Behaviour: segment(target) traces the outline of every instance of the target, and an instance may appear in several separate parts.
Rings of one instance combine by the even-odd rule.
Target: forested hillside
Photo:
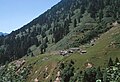
[[[32,21],[26,25],[25,25],[21,28],[13,32],[6,36],[0,36],[0,62],[1,64],[5,64],[6,61],[11,61],[22,57],[26,55],[31,55],[33,56],[37,54],[42,54],[48,51],[52,51],[62,49],[66,49],[70,47],[79,47],[79,46],[89,42],[92,39],[107,31],[112,27],[110,26],[112,22],[120,19],[120,0],[61,0],[61,2],[60,2]]]
[[[64,56],[59,54],[50,53],[40,54],[36,56],[27,56],[9,63],[6,62],[6,64],[0,67],[0,81],[3,82],[37,82],[35,81],[42,82],[54,82],[58,81],[61,82],[97,82],[108,82],[112,81],[115,82],[119,82],[120,80],[120,60],[119,62],[120,56],[120,24],[117,25],[113,27],[109,30],[101,35],[100,35],[99,39],[96,40],[94,45],[87,44],[87,46],[85,43],[84,47],[86,48],[87,53],[81,54],[78,49],[78,51],[72,53],[68,53],[68,54]]]

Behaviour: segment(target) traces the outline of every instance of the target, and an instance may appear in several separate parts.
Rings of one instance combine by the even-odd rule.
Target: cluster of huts
[[[81,48],[79,47],[71,48],[64,50],[60,50],[59,53],[60,55],[67,56],[72,53],[77,52],[81,53],[79,54],[83,54],[87,53],[87,49],[86,51],[87,46],[81,46]],[[93,39],[88,43],[88,48],[90,46],[94,46],[96,41],[101,37],[99,36],[100,37],[96,37]]]
[[[84,49],[76,48],[71,48],[66,50],[61,50],[60,49],[59,54],[63,56],[67,56],[72,53],[77,52],[81,53],[79,54],[84,54],[88,52]]]

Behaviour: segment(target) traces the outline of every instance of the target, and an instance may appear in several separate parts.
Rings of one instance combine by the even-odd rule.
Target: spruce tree
[[[78,26],[77,25],[77,21],[78,20],[74,19],[74,27]]]
[[[119,63],[119,61],[118,57],[116,57],[115,64]]]
[[[107,82],[107,71],[105,70],[103,74],[103,82]]]
[[[96,80],[102,80],[103,78],[102,79],[103,75],[101,71],[100,67],[98,67],[96,72],[97,72],[96,76]]]
[[[113,66],[113,61],[111,57],[110,58],[108,63],[108,67],[111,66]]]
[[[40,47],[41,54],[45,53],[44,52],[44,47],[43,42]]]
[[[83,82],[87,82],[88,78],[88,76],[86,72],[85,70],[83,78]]]

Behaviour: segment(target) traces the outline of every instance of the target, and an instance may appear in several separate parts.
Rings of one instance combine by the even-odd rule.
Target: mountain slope
[[[57,73],[60,69],[60,64],[63,63],[66,65],[70,60],[74,61],[74,66],[73,64],[74,69],[74,73],[76,74],[78,70],[85,71],[86,67],[85,65],[87,62],[91,62],[94,66],[94,67],[98,67],[99,65],[102,69],[106,69],[104,68],[108,65],[107,61],[108,63],[110,56],[113,59],[115,59],[117,56],[120,60],[120,44],[118,44],[118,41],[120,41],[120,25],[118,25],[116,26],[111,28],[111,29],[104,33],[100,35],[100,37],[96,40],[94,45],[92,46],[91,44],[86,44],[84,45],[80,47],[82,48],[84,46],[84,50],[85,48],[87,51],[87,53],[83,54],[81,54],[78,52],[73,53],[67,56],[63,56],[58,54],[54,55],[53,54],[55,53],[48,53],[41,55],[40,53],[38,56],[30,57],[23,57],[23,58],[10,63],[7,68],[8,69],[9,67],[9,70],[1,77],[8,75],[9,77],[9,73],[11,70],[12,72],[14,71],[16,75],[16,70],[12,70],[15,68],[13,67],[17,65],[18,64],[14,64],[18,61],[26,60],[25,61],[25,63],[20,66],[18,70],[19,70],[18,72],[19,76],[23,76],[23,78],[22,79],[18,77],[19,81],[25,80],[23,82],[32,82],[36,79],[42,82],[51,82],[55,81],[56,75]],[[10,77],[12,80],[13,81],[14,73],[12,73],[13,75],[10,74],[11,75]],[[25,68],[26,72],[23,72],[23,74],[21,73],[24,69],[22,68]],[[27,73],[29,75],[23,75]],[[67,70],[68,71],[71,69]],[[29,69],[29,72],[27,72],[28,71]],[[63,71],[62,69],[61,72]],[[89,47],[87,46],[89,45]],[[119,73],[118,71],[117,73]],[[25,76],[25,79],[24,78]]]
[[[119,0],[112,1],[112,0],[108,1],[110,0],[75,0],[77,1],[71,0],[61,0],[61,2],[60,2],[54,6],[49,10],[44,13],[29,23],[21,28],[4,37],[5,38],[0,38],[0,45],[2,49],[1,58],[1,62],[3,62],[3,65],[6,61],[10,61],[24,57],[22,56],[33,54],[31,55],[36,55],[40,53],[44,53],[47,51],[51,51],[69,48],[70,47],[78,47],[83,44],[87,43],[93,38],[99,35],[100,34],[105,32],[111,28],[106,26],[106,25],[111,22],[120,18],[120,15]]]
[[[105,82],[111,82],[109,81],[120,82],[120,60],[119,62],[120,56],[120,9],[119,4],[120,6],[120,0],[62,0],[60,2],[44,13],[26,25],[19,29],[13,32],[6,36],[0,36],[0,82],[32,82],[38,80],[41,82],[53,82],[56,80],[62,80],[62,82],[94,82],[98,81]],[[71,49],[80,48],[76,51],[70,51],[66,53],[67,50]],[[112,62],[114,58],[115,62]]]
[[[60,62],[62,62],[67,63],[67,62],[72,60],[75,61],[74,66],[76,72],[79,67],[79,70],[84,70],[85,68],[85,63],[90,62],[92,62],[96,68],[97,67],[100,66],[101,68],[105,68],[107,65],[107,61],[108,63],[110,56],[113,59],[115,59],[117,56],[120,60],[120,44],[114,44],[116,45],[112,44],[114,45],[110,44],[114,42],[116,43],[118,43],[116,42],[120,40],[120,38],[117,38],[120,37],[119,32],[120,34],[120,24],[119,26],[111,28],[110,30],[105,33],[101,35],[99,39],[97,39],[94,46],[91,46],[86,48],[87,52],[88,53],[84,54],[83,55],[77,52],[78,53],[74,53],[69,56],[65,57],[57,55],[50,55],[49,53],[46,55],[42,55],[45,56],[41,59],[40,59],[42,57],[40,56],[37,57],[33,58],[29,59],[31,60],[27,59],[28,60],[30,60],[26,63],[34,63],[33,59],[34,60],[36,60],[36,62],[33,67],[34,72],[33,70],[32,72],[28,78],[28,82],[29,82],[33,79],[38,78],[38,80],[46,82],[50,82],[49,81],[52,77],[52,81],[53,81],[56,79],[54,78],[57,73],[58,69],[59,71],[59,66]],[[46,79],[47,78],[43,78],[43,74],[40,73],[46,69],[47,68],[48,68],[47,73],[48,71],[48,76],[50,76]],[[42,60],[43,61],[44,64],[40,64],[39,62],[43,63],[40,61]],[[47,60],[43,60],[44,59],[45,59],[48,58]],[[116,37],[114,37],[115,35]],[[86,46],[85,44],[84,46]],[[43,73],[45,73],[44,71]],[[39,57],[41,57],[39,58],[38,57]]]
[[[9,34],[5,33],[0,32],[0,36],[4,35],[5,36]]]

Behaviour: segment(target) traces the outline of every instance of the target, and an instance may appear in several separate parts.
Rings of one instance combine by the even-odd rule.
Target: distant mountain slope
[[[15,31],[14,31],[7,36],[3,37],[0,38],[0,45],[2,50],[1,51],[0,62],[4,64],[6,61],[10,61],[21,58],[22,57],[26,55],[28,56],[31,55],[36,55],[41,53],[42,54],[46,52],[51,51],[63,49],[66,49],[70,47],[79,47],[79,46],[90,42],[90,40],[109,30],[112,27],[110,26],[113,21],[118,20],[120,19],[120,10],[119,6],[120,0],[61,0],[61,2],[60,2],[44,13],[42,14],[26,25],[25,25],[21,28]]]
[[[0,36],[4,35],[5,36],[9,34],[7,33],[6,33],[0,32]]]

